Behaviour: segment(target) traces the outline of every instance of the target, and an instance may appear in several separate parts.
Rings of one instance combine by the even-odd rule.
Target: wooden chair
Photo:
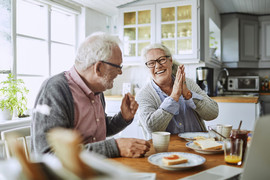
[[[1,140],[0,140],[0,160],[5,160],[7,158],[6,153],[6,148],[5,141]]]
[[[29,139],[30,135],[30,126],[26,126],[24,127],[17,128],[6,130],[1,132],[1,139],[3,140],[7,140],[9,136],[14,135],[17,137],[17,141],[23,145],[26,158],[29,159],[30,151],[30,143]],[[7,142],[6,143],[6,154],[7,158],[10,158],[14,154],[12,149],[9,146]]]

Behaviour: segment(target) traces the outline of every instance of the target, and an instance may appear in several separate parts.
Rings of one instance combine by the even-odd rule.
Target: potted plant
[[[215,37],[214,36],[214,32],[212,31],[210,31],[209,36],[209,54],[210,58],[214,56],[217,49],[218,42],[217,42]]]
[[[15,116],[18,115],[18,117],[24,116],[23,115],[23,114],[27,109],[27,100],[26,95],[27,95],[29,91],[25,86],[23,80],[19,79],[15,79],[13,74],[9,73],[11,74],[8,74],[7,80],[0,82],[0,111],[2,111],[8,115],[10,116],[5,120],[11,119],[12,116],[15,111]],[[5,118],[2,114],[0,117]],[[8,111],[10,112],[8,114],[7,110]]]

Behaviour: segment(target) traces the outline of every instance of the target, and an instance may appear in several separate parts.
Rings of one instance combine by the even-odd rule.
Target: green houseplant
[[[215,37],[214,38],[214,33],[215,32],[211,31],[209,33],[209,56],[212,57],[213,57],[217,49],[218,42],[217,41]]]
[[[8,74],[7,80],[0,82],[0,108],[3,112],[6,108],[6,110],[9,110],[11,115],[12,115],[14,111],[17,112],[18,117],[24,116],[23,115],[23,114],[27,109],[27,100],[26,96],[28,93],[30,91],[26,88],[24,83],[22,79],[15,79],[13,74],[9,73],[11,74]]]

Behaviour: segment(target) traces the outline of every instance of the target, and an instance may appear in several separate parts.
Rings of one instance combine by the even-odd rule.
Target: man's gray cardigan
[[[46,133],[51,129],[55,127],[62,127],[72,129],[74,128],[74,110],[73,97],[66,78],[64,72],[50,78],[43,83],[39,92],[37,96],[34,108],[33,117],[31,124],[31,148],[34,153],[45,153],[50,152],[50,148],[47,142],[46,137]],[[104,155],[108,157],[119,157],[119,151],[115,139],[111,138],[100,142],[90,143],[85,145],[86,149]],[[104,111],[104,115],[106,120],[106,127],[107,137],[115,134],[119,132],[132,122],[127,123],[123,118],[120,112],[113,117],[108,117]],[[100,94],[102,104],[105,110],[105,102],[103,93]]]

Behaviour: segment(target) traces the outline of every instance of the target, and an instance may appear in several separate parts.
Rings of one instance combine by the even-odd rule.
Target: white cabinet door
[[[225,14],[221,16],[222,18],[222,60],[225,67],[234,68],[253,68],[258,66],[258,62],[259,58],[258,53],[258,41],[259,37],[258,28],[259,26],[258,17],[254,15],[232,14]]]
[[[156,15],[157,19],[156,28],[156,38],[157,42],[161,43],[167,46],[171,51],[175,59],[198,59],[197,27],[197,1],[193,0],[189,0],[187,1],[180,1],[167,3],[163,3],[157,4],[157,8]]]
[[[242,124],[241,129],[253,130],[255,123],[256,120],[259,116],[259,104],[251,103],[218,103],[219,107],[219,113],[218,117],[214,120],[210,121],[205,121],[206,126],[218,124],[228,124],[233,125],[233,129],[237,129],[239,124],[242,119]]]
[[[142,130],[138,123],[138,118],[137,114],[136,114],[132,123],[123,130],[117,134],[112,137],[117,138],[136,138],[145,139],[145,138],[143,134]],[[113,116],[119,112],[120,110],[121,104],[121,100],[108,100],[107,98],[106,102],[106,106],[105,111],[108,116]],[[111,138],[110,136],[109,138]]]
[[[246,61],[257,61],[259,57],[258,56],[258,29],[259,25],[258,21],[252,21],[244,20],[240,20],[240,59]]]
[[[145,1],[148,5],[137,4],[133,7],[131,2],[131,4],[124,7],[120,8],[119,21],[120,37],[124,43],[123,51],[124,59],[124,64],[139,64],[140,60],[141,50],[150,43],[162,43],[170,49],[176,60],[181,59],[181,63],[194,63],[198,62],[198,37],[197,23],[197,0],[184,0],[180,1],[163,2]],[[137,3],[143,3],[143,0]]]
[[[140,55],[142,49],[146,46],[154,42],[155,40],[155,15],[154,17],[155,11],[155,5],[146,5],[142,7],[125,8],[120,10],[120,37],[123,42],[123,51],[124,60],[123,64],[127,64],[131,65],[132,64],[137,65],[135,64],[140,64]]]
[[[261,48],[260,46],[261,52],[261,61],[270,61],[270,20],[268,21],[262,22],[261,25]]]

